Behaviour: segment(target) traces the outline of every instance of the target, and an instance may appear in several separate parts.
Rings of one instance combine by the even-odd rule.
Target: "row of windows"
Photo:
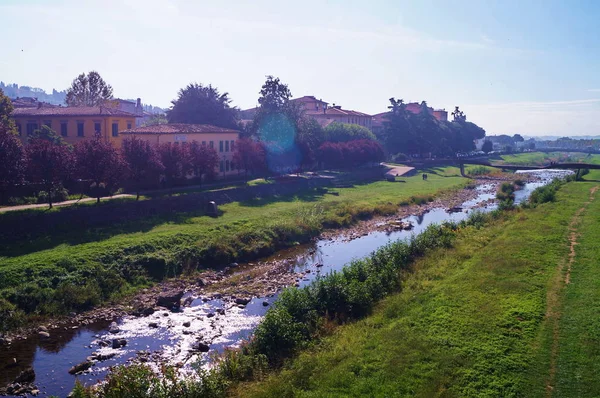
[[[235,166],[233,161],[227,160],[221,160],[219,170],[220,168],[220,172],[227,172],[235,170]]]
[[[29,135],[33,134],[34,131],[38,129],[38,125],[36,121],[28,121],[26,124],[26,133]],[[68,136],[68,121],[60,121],[60,131],[61,136],[66,137]],[[84,137],[84,121],[77,121],[77,137]],[[112,137],[119,137],[119,126],[118,122],[113,122],[111,126]],[[94,122],[94,133],[101,134],[102,132],[102,123],[98,122]],[[44,121],[43,125],[48,127],[52,129],[52,121]],[[20,136],[22,133],[22,128],[20,123],[17,123],[17,129]],[[128,121],[127,125],[127,129],[132,129],[132,123]]]
[[[232,153],[234,150],[234,141],[232,140],[230,141],[219,141],[219,152],[230,152],[230,149]]]

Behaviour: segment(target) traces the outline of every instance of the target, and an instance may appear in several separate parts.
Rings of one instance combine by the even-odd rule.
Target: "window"
[[[119,135],[118,126],[118,122],[114,122],[113,124],[112,122],[112,136],[114,137],[118,137]]]
[[[235,170],[235,165],[233,159],[230,163],[230,167],[232,171]]]
[[[22,128],[20,123],[17,123],[16,125],[19,136],[23,135],[22,134]]]
[[[51,120],[45,120],[43,123],[44,126],[46,126],[51,129],[52,128],[52,124]]]
[[[28,121],[26,125],[26,131],[28,135],[34,134],[32,133],[39,128],[36,122],[34,121]]]
[[[219,152],[223,152],[223,141],[219,141]]]
[[[233,153],[234,150],[234,140],[231,140],[230,148]]]
[[[225,163],[225,167],[226,165],[225,170],[228,172],[230,169],[230,164],[229,160],[226,160]]]
[[[210,148],[214,148],[214,142],[212,141],[211,140],[209,144]]]
[[[225,141],[225,152],[229,152],[229,141]]]
[[[101,123],[99,122],[94,122],[94,130],[95,134],[101,134]]]
[[[206,141],[202,141],[202,146],[206,146]]]
[[[60,124],[60,130],[61,136],[66,137],[67,135],[67,121],[61,121]]]
[[[132,127],[132,123],[131,121],[127,121],[127,129],[131,129]]]
[[[222,159],[220,162],[220,172],[224,172],[224,162]]]
[[[84,122],[82,121],[77,121],[77,136],[80,137],[84,137]]]

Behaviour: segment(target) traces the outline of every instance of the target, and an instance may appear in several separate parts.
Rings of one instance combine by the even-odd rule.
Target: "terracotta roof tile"
[[[41,106],[43,107],[27,108],[15,108],[12,115],[16,117],[19,116],[35,117],[40,116],[114,116],[137,117],[134,114],[116,109],[102,106],[94,107],[49,107]]]
[[[146,126],[138,127],[120,132],[120,134],[174,134],[207,133],[238,133],[237,130],[220,127],[206,124],[192,124],[174,123],[172,124],[166,124]]]

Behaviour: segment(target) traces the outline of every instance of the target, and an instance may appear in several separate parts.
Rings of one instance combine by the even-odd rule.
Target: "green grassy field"
[[[283,370],[259,383],[243,383],[233,393],[240,396],[281,397],[332,397],[357,396],[398,397],[536,397],[540,396],[577,397],[600,396],[600,384],[596,375],[600,372],[600,270],[597,263],[600,253],[598,240],[600,200],[590,200],[590,190],[600,184],[594,182],[568,183],[558,192],[556,202],[543,204],[535,208],[510,212],[484,228],[468,227],[459,232],[459,236],[452,249],[438,249],[418,260],[403,284],[402,292],[392,295],[379,304],[373,314],[363,320],[336,328],[331,334],[287,364]],[[570,256],[572,246],[575,254]]]
[[[501,155],[501,161],[491,161],[495,163],[517,165],[548,165],[551,161],[560,162],[572,162],[576,163],[581,162],[585,163],[600,164],[600,155],[593,154],[589,155],[584,153],[552,152],[548,153],[542,152],[530,152],[526,153],[521,153],[509,155]]]
[[[151,281],[178,274],[183,271],[217,265],[225,265],[234,260],[254,258],[271,253],[275,249],[308,240],[325,227],[339,227],[376,214],[388,214],[397,211],[398,206],[412,197],[430,197],[444,191],[464,186],[467,181],[459,176],[456,168],[448,168],[424,181],[419,176],[404,178],[405,183],[378,182],[333,190],[340,196],[312,192],[293,197],[275,197],[221,205],[222,216],[213,218],[194,213],[171,215],[164,218],[151,218],[137,222],[96,229],[74,230],[67,234],[48,236],[4,250],[0,258],[0,318],[4,321],[19,314],[19,310],[29,313],[53,314],[92,307],[121,293],[128,293],[132,286],[144,286]],[[0,329],[14,326],[14,322],[0,322]]]

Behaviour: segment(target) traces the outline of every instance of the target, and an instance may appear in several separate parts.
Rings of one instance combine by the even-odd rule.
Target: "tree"
[[[165,185],[173,186],[177,180],[180,180],[186,177],[192,170],[192,168],[188,146],[169,142],[164,142],[166,143],[159,144],[157,150],[162,164],[164,168],[163,171]]]
[[[349,141],[366,139],[375,141],[376,139],[375,135],[367,128],[356,124],[349,124],[334,122],[324,128],[324,137],[325,141],[334,142],[347,142]]]
[[[251,175],[257,172],[263,171],[266,167],[265,151],[262,144],[249,138],[242,138],[236,142],[235,148],[233,156],[233,161],[238,169],[244,170],[246,175],[250,174]]]
[[[258,101],[262,109],[270,112],[282,110],[288,103],[292,95],[287,85],[281,82],[279,78],[275,78],[271,75],[268,75],[264,84],[259,92],[261,96]]]
[[[167,110],[167,118],[170,123],[208,124],[226,128],[237,129],[238,109],[230,106],[230,100],[227,93],[220,94],[218,89],[209,85],[204,87],[202,84],[192,83],[179,91],[177,99],[172,101],[172,105],[171,109]]]
[[[125,169],[124,163],[118,151],[110,142],[104,141],[100,135],[96,135],[93,139],[78,142],[75,146],[75,162],[80,179],[92,181],[91,187],[99,204],[102,194],[106,192],[110,193],[112,188],[124,177]]]
[[[3,90],[0,90],[0,203],[4,202],[4,194],[9,188],[22,181],[25,165],[24,152],[21,142],[18,138],[14,123],[10,117],[13,110],[12,104],[9,98],[3,94]]]
[[[524,138],[519,134],[514,134],[512,138],[515,143],[520,142],[524,142]]]
[[[66,145],[57,144],[51,141],[40,138],[31,139],[25,149],[26,161],[26,174],[30,182],[42,184],[47,194],[49,207],[53,208],[53,196],[57,188],[68,178],[73,160],[73,155],[70,147]]]
[[[143,126],[160,125],[169,123],[168,122],[168,120],[165,114],[158,113],[150,116],[143,124]]]
[[[487,140],[485,140],[482,146],[482,151],[486,153],[486,154],[492,151],[493,151],[493,144],[491,141]]]
[[[12,118],[11,115],[13,111],[13,106],[11,101],[4,93],[0,88],[0,129],[4,129],[4,131],[16,132],[16,127]]]
[[[71,87],[67,91],[65,102],[66,102],[67,106],[97,106],[102,105],[105,101],[113,98],[113,88],[103,80],[99,73],[95,71],[92,71],[87,74],[83,73],[73,80]]]
[[[462,122],[466,121],[466,116],[463,111],[460,111],[459,106],[455,106],[455,110],[452,113],[454,123],[455,122]]]
[[[5,197],[5,192],[13,186],[21,182],[23,178],[23,174],[25,170],[25,163],[23,147],[19,139],[14,133],[1,126],[0,127],[0,203],[4,203]]]
[[[412,153],[416,152],[416,140],[414,136],[415,132],[411,122],[410,116],[406,110],[406,106],[403,99],[389,98],[390,104],[388,107],[389,111],[384,120],[382,133],[378,138],[385,146],[388,152],[392,154],[403,153]]]
[[[133,182],[136,190],[136,200],[139,200],[141,183],[146,180],[149,176],[155,175],[162,171],[163,166],[155,149],[148,141],[134,137],[123,139],[121,154],[126,166],[128,179]]]
[[[195,176],[198,177],[201,184],[203,175],[207,179],[214,177],[215,173],[215,170],[219,163],[219,158],[215,149],[205,145],[203,145],[196,141],[192,141],[189,147],[189,157],[192,170]]]

